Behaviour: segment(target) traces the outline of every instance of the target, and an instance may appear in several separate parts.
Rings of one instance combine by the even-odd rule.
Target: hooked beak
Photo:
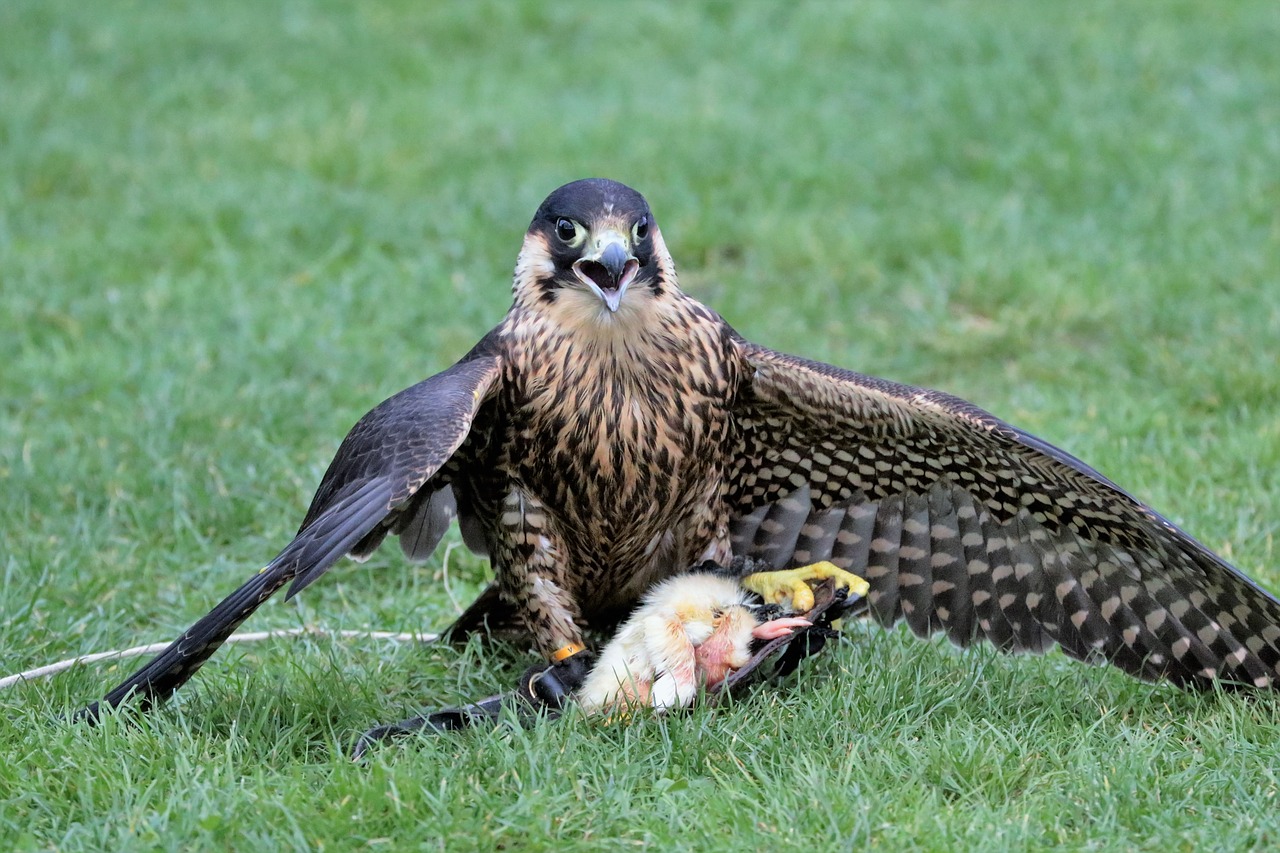
[[[573,269],[578,278],[600,297],[611,313],[617,311],[627,288],[638,272],[639,262],[630,252],[626,239],[615,231],[604,234],[594,255],[585,256],[574,263]]]

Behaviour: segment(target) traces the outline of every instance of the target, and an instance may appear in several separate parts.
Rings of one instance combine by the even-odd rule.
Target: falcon
[[[656,583],[700,565],[745,559],[766,569],[745,583],[770,599],[800,593],[814,574],[869,584],[861,612],[885,627],[903,621],[921,638],[942,632],[961,647],[983,639],[1008,652],[1042,652],[1056,645],[1073,658],[1112,664],[1138,677],[1190,687],[1275,687],[1280,676],[1280,601],[1183,531],[1075,457],[953,396],[875,378],[775,351],[744,339],[716,313],[684,293],[657,223],[643,196],[618,182],[592,178],[562,186],[538,207],[516,262],[512,305],[502,322],[452,367],[390,398],[360,419],[340,445],[293,540],[269,563],[143,668],[81,713],[88,718],[135,695],[146,706],[176,691],[253,611],[287,583],[293,597],[346,554],[362,560],[392,534],[411,560],[429,556],[456,515],[465,544],[491,560],[495,580],[454,626],[455,637],[483,628],[515,631],[545,659],[544,680],[569,693],[584,682],[591,660],[586,631],[616,624]]]

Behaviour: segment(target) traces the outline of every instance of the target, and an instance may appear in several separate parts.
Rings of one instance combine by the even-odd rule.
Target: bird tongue
[[[577,266],[578,272],[587,277],[602,290],[613,290],[616,286],[607,268],[601,263],[594,261],[581,261]]]
[[[638,271],[638,262],[633,259],[628,259],[618,280],[614,281],[608,268],[596,261],[590,260],[579,261],[574,267],[576,272],[582,277],[587,279],[598,287],[602,293],[610,293],[624,289],[634,278]]]

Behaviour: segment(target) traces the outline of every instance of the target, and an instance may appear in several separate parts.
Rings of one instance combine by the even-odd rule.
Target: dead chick
[[[735,581],[714,574],[692,573],[671,578],[653,587],[606,647],[578,694],[578,704],[589,712],[624,710],[629,707],[650,706],[659,711],[689,706],[696,696],[700,684],[712,688],[750,660],[752,640],[772,640],[810,626],[810,621],[794,616],[761,621],[750,602],[749,594]]]

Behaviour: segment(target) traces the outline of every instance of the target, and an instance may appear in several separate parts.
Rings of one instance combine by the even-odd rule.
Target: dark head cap
[[[562,186],[551,193],[540,206],[533,219],[534,226],[543,221],[553,221],[563,216],[589,225],[603,215],[621,220],[648,216],[652,222],[652,216],[647,202],[641,194],[625,185],[608,179],[592,178],[575,181]]]

